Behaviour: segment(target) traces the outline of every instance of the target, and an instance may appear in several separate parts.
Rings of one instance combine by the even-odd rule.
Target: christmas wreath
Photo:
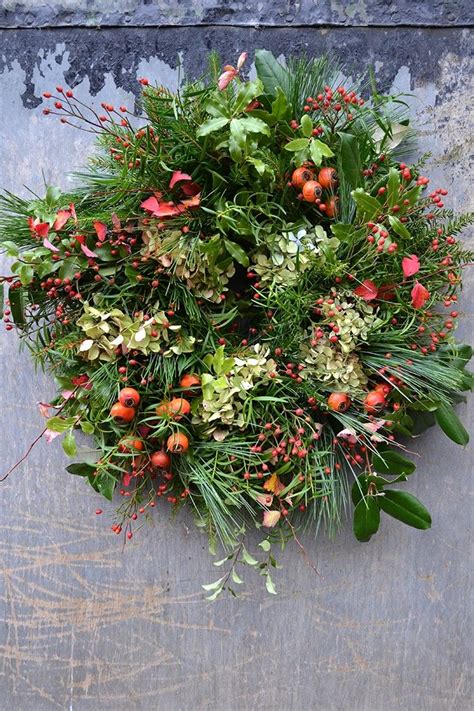
[[[0,232],[3,248],[14,261],[1,286],[8,285],[4,314],[7,332],[15,327],[36,362],[51,372],[59,388],[56,399],[39,405],[46,422],[40,435],[49,441],[61,435],[64,451],[77,461],[66,468],[110,501],[116,489],[120,502],[111,530],[129,540],[154,507],[191,507],[199,527],[224,548],[224,575],[205,587],[211,599],[241,583],[238,564],[256,567],[273,593],[274,544],[293,537],[301,548],[300,530],[336,529],[352,501],[354,534],[362,542],[376,533],[383,512],[421,530],[431,527],[430,513],[412,494],[397,488],[416,468],[404,454],[408,440],[436,422],[453,441],[465,446],[469,438],[453,407],[472,382],[466,367],[472,349],[453,340],[463,268],[472,258],[455,237],[471,220],[444,207],[445,189],[430,189],[420,161],[406,164],[414,141],[403,96],[380,95],[372,80],[353,83],[327,58],[289,60],[286,66],[262,49],[255,54],[256,79],[243,78],[244,52],[235,66],[223,67],[212,55],[208,74],[173,93],[144,79],[140,112],[103,103],[97,112],[63,87],[45,95],[44,114],[97,134],[97,149],[71,192],[48,187],[44,198],[25,199],[5,192],[0,202]],[[95,440],[94,454],[80,458],[75,433],[81,431]],[[262,532],[259,555],[246,550],[245,532],[255,526]]]

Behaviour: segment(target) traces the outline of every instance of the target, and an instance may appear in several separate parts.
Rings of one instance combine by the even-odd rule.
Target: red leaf
[[[81,242],[81,249],[86,256],[90,258],[93,258],[97,257],[97,254],[88,248],[86,244],[82,244]]]
[[[184,181],[192,181],[192,177],[189,175],[178,170],[179,171],[174,171],[171,179],[169,184],[169,188],[172,189],[177,182]]]
[[[198,184],[194,182],[188,182],[183,184],[180,188],[183,194],[187,196],[193,196],[200,193],[201,191],[201,186]]]
[[[394,284],[386,284],[378,287],[377,299],[385,301],[392,301],[395,297],[395,291],[398,285]]]
[[[107,226],[103,223],[99,221],[94,221],[94,227],[99,241],[104,241],[106,237],[107,230]]]
[[[153,213],[158,210],[159,206],[159,202],[155,196],[151,196],[141,203],[140,207],[145,210],[149,212]]]
[[[48,249],[54,252],[59,252],[59,249],[55,246],[45,237],[43,241],[43,246]]]
[[[366,301],[371,301],[376,298],[378,293],[378,289],[374,283],[370,280],[364,280],[361,285],[354,290],[354,294],[360,297]]]
[[[421,284],[417,281],[415,281],[415,285],[411,291],[411,295],[412,299],[411,303],[414,308],[422,308],[426,301],[429,299],[430,295],[429,291]]]
[[[55,231],[59,231],[66,223],[71,216],[71,212],[68,210],[60,210],[57,214],[54,222],[52,228]]]
[[[418,272],[420,268],[420,263],[419,258],[414,254],[409,257],[404,257],[402,260],[402,267],[405,278],[412,276]]]
[[[49,232],[50,227],[48,223],[38,223],[40,224],[35,224],[33,228],[35,233],[40,237],[46,238]]]
[[[126,472],[123,476],[123,486],[127,487],[129,486],[131,481],[131,477],[130,473]]]
[[[74,203],[69,204],[69,208],[71,215],[77,225],[77,216]]]

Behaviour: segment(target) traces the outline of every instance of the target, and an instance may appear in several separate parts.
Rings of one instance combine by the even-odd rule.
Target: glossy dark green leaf
[[[369,481],[367,476],[364,474],[357,477],[352,486],[351,492],[351,496],[354,506],[357,506],[362,499],[367,496],[368,490]]]
[[[249,267],[249,260],[248,256],[242,247],[231,241],[224,238],[224,244],[228,252],[233,258],[237,262],[245,267]]]
[[[399,200],[400,177],[399,172],[396,168],[390,168],[388,177],[387,186],[387,201],[390,207],[393,207]]]
[[[91,476],[95,470],[95,466],[85,463],[74,463],[65,468],[70,473],[74,475],[81,476]]]
[[[387,449],[379,449],[377,453],[372,459],[372,467],[374,471],[381,475],[385,475],[390,474],[395,475],[404,474],[408,475],[414,472],[416,468],[416,466],[413,462],[401,455],[398,451]]]
[[[380,508],[386,513],[408,525],[420,529],[428,529],[431,525],[431,517],[428,511],[418,499],[412,495],[406,492],[397,490],[388,490],[382,495],[377,498]]]
[[[15,324],[20,328],[24,327],[26,324],[24,313],[24,298],[22,289],[11,289],[10,287],[8,296],[9,298],[11,311]]]
[[[469,441],[469,435],[456,413],[451,405],[446,403],[440,405],[434,414],[436,421],[446,435],[454,442],[463,446],[467,445]]]
[[[361,162],[358,142],[357,137],[349,133],[339,133],[341,141],[340,154],[341,159],[340,163],[341,169],[347,182],[351,188],[358,188],[362,183]]]
[[[356,204],[359,215],[366,221],[372,220],[378,216],[382,209],[380,202],[378,200],[367,193],[362,188],[358,188],[351,193],[353,199]]]
[[[255,64],[257,75],[262,82],[266,93],[272,96],[276,96],[278,87],[285,89],[286,85],[287,71],[277,60],[272,53],[267,50],[261,49],[256,51],[255,56]]]
[[[353,527],[354,534],[358,541],[365,542],[370,540],[371,536],[377,532],[380,522],[380,511],[378,506],[374,497],[369,496],[358,503],[354,510]]]
[[[406,239],[410,239],[411,236],[410,233],[404,224],[400,220],[400,219],[392,215],[389,215],[388,220],[394,232],[398,235]]]

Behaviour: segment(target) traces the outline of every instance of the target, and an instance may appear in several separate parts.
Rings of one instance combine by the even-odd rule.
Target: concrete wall
[[[421,458],[410,489],[426,503],[433,515],[433,530],[420,533],[385,519],[380,533],[368,546],[355,543],[347,526],[335,540],[306,541],[321,574],[317,578],[292,545],[283,557],[284,569],[276,576],[279,596],[268,596],[251,577],[241,599],[223,599],[214,604],[203,601],[199,584],[217,578],[204,540],[184,514],[172,525],[165,512],[157,515],[154,528],[144,529],[124,551],[102,517],[93,516],[98,501],[82,480],[63,473],[65,461],[58,446],[39,444],[25,464],[1,486],[0,559],[3,575],[0,594],[0,709],[43,710],[248,711],[268,709],[338,711],[355,708],[365,711],[466,711],[472,707],[472,632],[469,597],[471,579],[470,506],[472,455],[449,442],[440,432],[429,432],[416,446]],[[420,129],[420,149],[432,151],[429,169],[435,183],[450,188],[449,206],[471,210],[469,112],[472,108],[472,1],[385,0],[260,0],[256,2],[109,0],[0,1],[0,184],[12,190],[41,189],[42,179],[66,185],[65,173],[79,167],[88,145],[87,137],[41,116],[41,92],[59,83],[71,85],[84,100],[133,103],[139,76],[157,77],[164,83],[176,86],[179,61],[188,72],[199,73],[207,50],[218,49],[225,61],[234,60],[240,51],[266,47],[279,54],[333,52],[355,70],[371,61],[383,88],[397,87],[411,93],[412,114]],[[35,402],[52,393],[49,378],[35,371],[26,353],[18,357],[15,335],[8,334],[0,340],[0,449],[3,468],[18,458],[42,427]],[[468,340],[473,291],[471,279],[462,303],[466,316],[460,336]],[[459,411],[472,429],[472,400]]]

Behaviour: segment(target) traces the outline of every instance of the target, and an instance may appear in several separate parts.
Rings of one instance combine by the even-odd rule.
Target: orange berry
[[[328,167],[323,167],[319,172],[318,177],[318,181],[324,189],[329,190],[334,188],[338,183],[338,178],[336,170],[332,168]]]
[[[151,455],[150,460],[153,467],[157,469],[169,471],[171,464],[171,460],[169,456],[166,452],[162,451],[157,451]]]
[[[385,407],[386,403],[384,394],[379,391],[375,390],[368,393],[367,394],[364,399],[364,408],[368,414],[375,414],[381,411]]]
[[[186,452],[189,447],[189,440],[187,436],[182,433],[177,432],[170,436],[167,440],[167,449],[173,453],[180,454]]]
[[[131,437],[122,439],[119,443],[119,451],[123,453],[129,453],[135,451],[143,451],[144,447],[142,440]]]
[[[161,417],[169,417],[176,420],[180,420],[185,415],[189,414],[191,407],[190,403],[185,399],[181,397],[178,397],[166,402],[161,403],[156,409],[157,415]]]
[[[303,197],[305,201],[312,203],[321,198],[322,192],[322,188],[318,181],[310,180],[304,184],[302,190]]]
[[[119,402],[126,407],[130,408],[137,407],[140,400],[140,396],[138,392],[133,388],[125,388],[120,391],[119,396]]]
[[[125,424],[133,420],[135,416],[136,412],[134,408],[127,407],[119,402],[113,405],[110,411],[110,417],[118,424]]]
[[[338,392],[334,392],[328,397],[327,404],[330,409],[337,412],[345,412],[349,407],[351,403],[349,396],[345,393]]]
[[[314,179],[314,175],[312,171],[304,166],[302,166],[294,170],[291,180],[293,186],[298,189],[302,189],[305,183]]]
[[[339,198],[336,196],[331,196],[327,202],[326,203],[326,213],[327,217],[332,218],[333,218],[337,215],[338,209]]]
[[[198,375],[188,374],[184,374],[180,380],[179,384],[181,388],[191,389],[191,393],[190,391],[185,393],[189,395],[196,394],[192,392],[192,391],[197,388],[201,385],[201,380]]]

